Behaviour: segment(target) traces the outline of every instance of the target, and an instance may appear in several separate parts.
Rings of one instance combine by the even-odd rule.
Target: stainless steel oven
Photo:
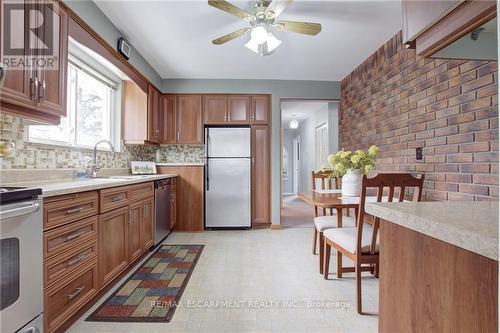
[[[37,198],[41,191],[30,189],[1,189],[0,196],[0,265],[1,269],[0,312],[1,321],[0,326],[0,331],[8,333],[12,332],[35,333],[42,332],[43,328],[42,314],[43,310],[43,269],[42,264],[43,260],[42,231],[42,201]]]

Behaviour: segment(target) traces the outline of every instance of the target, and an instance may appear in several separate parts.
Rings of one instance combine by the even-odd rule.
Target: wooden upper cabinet
[[[163,135],[162,143],[169,144],[176,143],[176,130],[175,119],[176,101],[176,97],[173,95],[162,95],[161,100],[162,108],[161,106],[163,125],[162,131]]]
[[[251,101],[251,120],[252,124],[269,124],[270,120],[271,113],[270,100],[269,96],[252,96]]]
[[[148,141],[155,143],[160,143],[162,140],[162,133],[161,129],[163,124],[162,125],[161,112],[161,94],[154,86],[150,85],[148,87],[148,116],[147,114],[148,122]]]
[[[202,95],[177,95],[176,108],[176,142],[182,144],[203,144],[203,128]]]
[[[215,125],[220,124],[225,124],[227,120],[228,113],[227,112],[227,97],[224,95],[203,95],[204,107],[204,120],[205,124]]]
[[[60,7],[51,2],[46,3],[42,2],[40,8],[46,18],[50,16],[54,18],[53,25],[54,29],[45,24],[44,26],[52,34],[54,53],[58,57],[54,63],[54,68],[39,67],[38,74],[39,79],[38,88],[38,110],[42,112],[53,114],[57,116],[66,116],[67,65],[68,63],[68,18],[66,13]],[[44,38],[49,38],[49,34],[44,29]]]
[[[249,96],[237,96],[231,95],[227,97],[228,107],[227,123],[234,124],[248,124],[250,121],[249,117],[251,100]]]
[[[66,86],[68,31],[68,18],[66,13],[57,1],[49,2],[25,2],[24,9],[24,25],[24,29],[14,29],[15,38],[25,40],[25,46],[23,55],[29,58],[47,57],[47,64],[50,60],[53,65],[44,67],[40,66],[14,70],[7,67],[4,85],[0,90],[2,96],[0,106],[1,111],[18,115],[30,119],[49,124],[59,124],[61,116],[66,116]],[[38,20],[42,19],[43,15],[36,15],[36,12],[41,12],[45,15],[53,15],[53,26],[43,25],[44,29],[39,29],[38,33],[39,41],[47,40],[47,44],[52,44],[52,53],[44,55],[40,42],[31,45],[35,46],[30,48],[30,37],[29,26],[40,26]],[[1,53],[8,56],[2,48]]]
[[[265,224],[270,223],[270,190],[271,186],[270,181],[270,138],[269,127],[266,125],[254,125],[251,130],[252,136],[251,140],[252,144],[252,183],[251,187],[252,205],[252,224]]]
[[[437,1],[433,0],[403,0],[403,43],[406,43],[415,40],[415,38],[431,26],[444,16],[451,10],[462,2],[458,0],[441,0]]]
[[[124,81],[123,85],[122,108],[122,115],[123,130],[122,137],[125,143],[132,144],[143,144],[147,140],[148,132],[148,117],[147,113],[148,101],[148,94],[140,88],[134,81]]]

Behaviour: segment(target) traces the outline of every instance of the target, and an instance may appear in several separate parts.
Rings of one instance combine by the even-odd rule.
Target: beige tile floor
[[[351,332],[377,332],[378,316],[378,280],[367,274],[363,279],[363,302],[364,310],[374,314],[370,315],[357,315],[355,308],[355,290],[353,274],[346,274],[338,281],[333,273],[327,281],[318,272],[318,257],[312,255],[310,246],[312,230],[308,228],[287,228],[279,230],[262,229],[247,231],[209,231],[201,233],[172,233],[164,243],[173,244],[204,244],[205,248],[186,288],[181,300],[185,306],[178,307],[170,323],[112,323],[90,322],[83,321],[107,295],[91,309],[70,328],[69,332],[143,332],[147,333],[166,332]],[[209,300],[230,301],[253,301],[244,307],[192,307],[193,301],[211,301]],[[319,301],[334,307],[303,307],[304,301]],[[335,269],[335,256],[332,256],[331,270]]]

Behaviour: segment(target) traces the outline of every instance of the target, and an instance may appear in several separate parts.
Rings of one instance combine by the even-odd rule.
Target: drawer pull
[[[116,202],[121,200],[125,198],[121,195],[120,196],[116,196],[111,199],[112,202]]]
[[[76,288],[75,291],[67,296],[68,297],[68,301],[70,301],[80,294],[85,288],[83,285],[82,287]]]
[[[67,267],[73,266],[74,265],[86,258],[86,255],[84,254],[82,254],[72,259],[67,261]]]
[[[66,215],[78,213],[82,211],[83,211],[83,207],[79,206],[81,207],[78,207],[69,209],[68,208],[65,212]]]
[[[85,235],[85,231],[80,231],[82,232],[78,232],[70,234],[66,236],[66,241],[69,241],[77,238],[83,235],[84,233]]]

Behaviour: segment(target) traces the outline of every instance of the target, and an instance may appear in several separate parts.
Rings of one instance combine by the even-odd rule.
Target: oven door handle
[[[40,204],[38,203],[33,203],[28,205],[4,211],[0,211],[0,220],[12,218],[30,214],[36,212],[40,210]]]

